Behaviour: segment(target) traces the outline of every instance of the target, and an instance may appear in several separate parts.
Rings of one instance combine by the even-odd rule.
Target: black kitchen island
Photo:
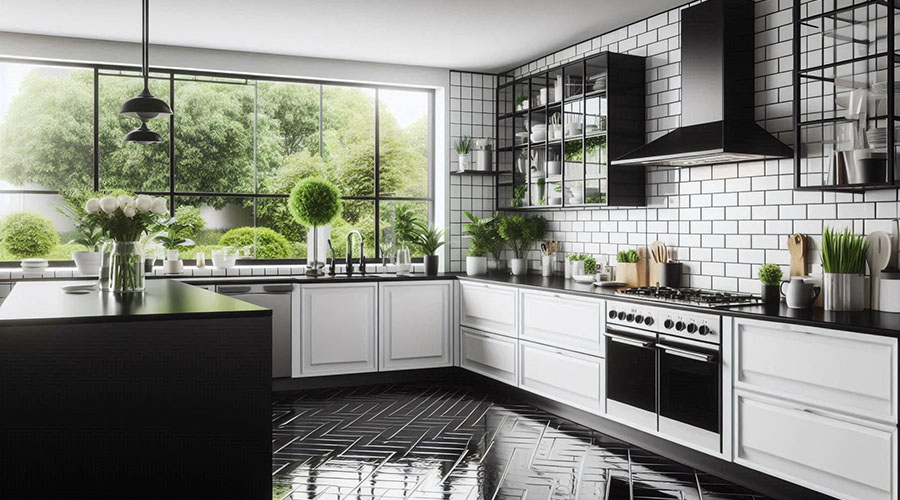
[[[271,311],[260,307],[171,280],[148,280],[143,294],[115,295],[94,290],[82,295],[65,294],[62,287],[72,282],[20,282],[0,308],[0,498],[229,498],[258,499],[271,497]]]

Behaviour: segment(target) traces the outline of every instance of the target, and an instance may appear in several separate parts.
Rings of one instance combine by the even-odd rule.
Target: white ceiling
[[[682,0],[257,0],[151,0],[150,5],[150,40],[156,44],[425,66],[489,72],[509,69],[565,47],[687,2]],[[0,31],[120,41],[140,41],[141,0],[0,0]]]

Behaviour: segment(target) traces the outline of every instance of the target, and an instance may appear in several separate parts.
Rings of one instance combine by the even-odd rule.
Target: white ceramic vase
[[[515,258],[510,260],[510,265],[512,274],[518,276],[527,274],[528,267],[527,263],[527,259],[521,258]]]
[[[458,156],[458,167],[459,171],[469,171],[471,164],[471,154],[462,154]]]
[[[487,273],[487,257],[483,256],[466,256],[466,269],[467,275],[473,276],[474,275],[481,275]]]
[[[101,254],[99,251],[95,252],[85,252],[73,252],[72,257],[80,274],[90,276],[99,275],[101,260]]]

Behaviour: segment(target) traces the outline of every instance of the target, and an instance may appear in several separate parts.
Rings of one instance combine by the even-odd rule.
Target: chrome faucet
[[[352,253],[352,237],[354,233],[359,237],[360,245],[359,260],[358,267],[361,275],[366,275],[366,269],[364,259],[364,242],[362,234],[359,230],[354,229],[349,232],[347,236],[346,249],[346,273],[348,277],[353,274]]]
[[[327,241],[328,247],[330,251],[331,257],[331,262],[329,268],[329,276],[335,276],[336,272],[336,264],[335,251],[330,238]]]

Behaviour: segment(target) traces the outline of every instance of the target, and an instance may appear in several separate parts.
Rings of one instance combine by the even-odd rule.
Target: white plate
[[[69,292],[81,290],[88,291],[92,290],[96,288],[96,283],[90,283],[86,284],[66,285],[61,287],[63,291]]]
[[[590,283],[594,282],[594,275],[574,275],[573,274],[572,279],[579,283]]]
[[[596,281],[592,284],[599,287],[623,287],[627,284],[623,282],[613,281]]]

